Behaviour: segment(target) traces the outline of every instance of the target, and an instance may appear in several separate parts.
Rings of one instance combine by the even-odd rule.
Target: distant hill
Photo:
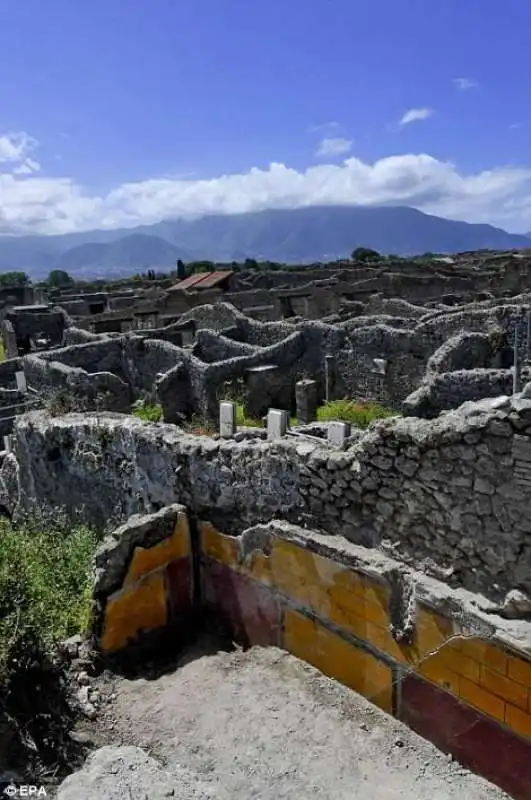
[[[78,277],[127,275],[136,270],[152,267],[171,269],[179,257],[185,261],[204,259],[219,261],[241,260],[245,257],[295,263],[331,260],[347,256],[358,246],[370,247],[384,254],[413,255],[426,252],[447,253],[485,249],[502,250],[531,248],[531,236],[512,234],[496,227],[448,220],[405,207],[369,207],[325,206],[280,210],[271,210],[235,215],[209,215],[194,219],[169,220],[128,230],[96,231],[55,236],[0,236],[0,270],[24,270],[34,277],[43,277],[53,268],[63,269]]]
[[[237,215],[211,215],[192,220],[166,221],[150,227],[150,231],[204,258],[219,260],[232,260],[234,251],[244,252],[249,257],[291,262],[333,259],[347,256],[358,246],[370,247],[384,254],[413,255],[427,252],[448,253],[484,249],[502,250],[531,247],[531,239],[488,225],[453,221],[434,216],[406,207],[368,207],[327,206],[285,210],[270,210]]]
[[[174,266],[177,259],[182,258],[188,258],[188,254],[180,248],[158,236],[141,233],[131,233],[111,242],[88,242],[71,247],[60,255],[57,264],[58,268],[74,273],[89,268],[97,268],[101,269],[118,267],[122,266],[130,270],[141,267],[160,266]]]

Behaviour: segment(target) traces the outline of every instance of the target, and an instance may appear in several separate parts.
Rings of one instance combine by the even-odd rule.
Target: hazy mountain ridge
[[[407,207],[361,207],[329,206],[282,210],[270,210],[234,215],[210,215],[191,220],[168,220],[148,226],[110,231],[96,231],[50,236],[0,237],[0,270],[24,270],[34,277],[44,277],[51,269],[60,268],[79,276],[128,274],[136,270],[150,267],[171,268],[179,257],[184,260],[207,259],[215,261],[241,261],[244,257],[301,263],[347,257],[358,246],[370,247],[385,254],[410,255],[426,252],[446,253],[484,249],[502,250],[531,247],[531,238],[487,225],[473,224],[435,217]]]

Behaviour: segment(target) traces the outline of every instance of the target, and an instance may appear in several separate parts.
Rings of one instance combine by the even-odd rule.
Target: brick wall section
[[[235,636],[250,644],[277,644],[358,692],[389,713],[394,714],[470,768],[494,782],[520,800],[531,798],[531,662],[525,654],[507,648],[504,644],[476,636],[464,622],[415,600],[413,633],[407,641],[399,642],[393,635],[393,582],[370,575],[312,549],[311,536],[304,543],[268,533],[249,547],[243,538],[226,537],[207,522],[200,523],[200,541],[205,602],[231,626]]]

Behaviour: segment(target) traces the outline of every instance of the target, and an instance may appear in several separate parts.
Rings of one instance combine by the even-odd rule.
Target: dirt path
[[[156,761],[133,767],[127,761],[133,751],[122,751],[119,768],[109,765],[108,750],[100,756],[102,763],[86,773],[82,796],[87,800],[106,797],[179,798],[215,798],[219,800],[267,800],[319,798],[323,800],[440,800],[500,800],[508,795],[474,776],[393,719],[375,709],[362,698],[281,650],[254,648],[248,652],[218,653],[190,659],[176,670],[157,679],[117,679],[111,689],[108,683],[101,690],[115,692],[115,701],[106,705],[98,721],[99,744],[135,745],[146,750]],[[114,793],[118,771],[122,782],[132,781],[131,787],[123,785]],[[66,800],[79,796],[72,792],[59,795]],[[79,781],[84,779],[80,772],[69,782]],[[109,772],[103,783],[102,772]]]

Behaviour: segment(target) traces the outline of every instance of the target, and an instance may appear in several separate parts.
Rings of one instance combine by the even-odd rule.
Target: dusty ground
[[[105,704],[91,733],[98,745],[135,745],[144,749],[155,761],[132,749],[101,752],[85,771],[71,778],[60,794],[61,800],[82,797],[86,800],[118,798],[215,798],[219,800],[269,800],[292,799],[355,800],[500,800],[508,795],[469,773],[419,737],[354,694],[297,659],[277,649],[256,649],[203,655],[189,651],[177,669],[156,679],[101,679],[100,693],[114,693],[114,700]]]

